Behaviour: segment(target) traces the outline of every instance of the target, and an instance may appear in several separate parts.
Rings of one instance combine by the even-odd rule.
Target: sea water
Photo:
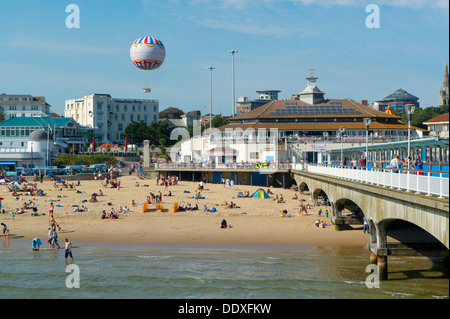
[[[449,298],[449,277],[443,273],[441,258],[411,257],[388,257],[389,281],[381,281],[378,288],[367,286],[371,273],[367,271],[369,256],[367,249],[342,249],[301,246],[233,245],[144,245],[93,243],[73,243],[74,264],[78,270],[79,288],[70,288],[66,279],[75,273],[65,268],[64,249],[49,249],[43,246],[39,252],[31,251],[31,241],[17,240],[0,240],[0,299],[37,298],[72,298],[107,299],[111,298],[150,299],[310,299],[395,299],[436,299]]]

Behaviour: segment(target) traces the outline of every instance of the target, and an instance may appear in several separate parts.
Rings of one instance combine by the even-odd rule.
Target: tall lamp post
[[[215,68],[212,66],[208,67],[208,68],[210,71],[210,121],[209,119],[210,125],[210,129],[212,129],[212,72]]]
[[[408,148],[406,157],[408,158],[410,155],[410,146],[411,132],[410,134],[411,128],[411,122],[412,116],[415,110],[415,105],[413,104],[406,104],[405,106],[405,110],[407,114],[408,124]]]
[[[366,167],[368,164],[368,149],[369,131],[369,127],[371,123],[371,118],[364,118],[363,120],[366,130],[366,153],[365,151]]]
[[[339,130],[341,142],[341,165],[343,165],[344,164],[343,159],[343,135],[345,131],[345,127],[341,126],[340,126],[338,130]]]
[[[234,69],[235,71],[234,64],[234,54],[239,52],[236,50],[231,50],[228,52],[232,54],[232,115],[234,118],[235,112],[235,74]]]
[[[328,164],[327,153],[326,148],[326,144],[328,136],[328,132],[323,132],[324,139],[325,145],[325,164]]]

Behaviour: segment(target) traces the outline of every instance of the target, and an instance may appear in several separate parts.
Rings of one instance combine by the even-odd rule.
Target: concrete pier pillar
[[[370,264],[377,264],[377,256],[371,251],[369,251],[370,255],[369,260]]]
[[[388,253],[387,246],[387,224],[382,222],[375,225],[376,231],[376,238],[377,248],[376,252],[379,277],[380,280],[388,280],[388,262],[387,257]]]
[[[388,278],[388,265],[387,256],[377,256],[377,262],[379,278],[380,282],[382,280],[387,280]]]

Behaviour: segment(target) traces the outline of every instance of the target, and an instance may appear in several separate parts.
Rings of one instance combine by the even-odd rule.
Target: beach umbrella
[[[106,143],[102,144],[98,147],[109,147],[107,146],[114,147],[118,147],[118,145],[113,144],[109,143]]]
[[[20,185],[22,183],[15,181],[14,181],[9,184],[15,186],[17,185]]]
[[[5,183],[7,181],[4,179],[0,179],[0,183]]]
[[[55,183],[65,183],[65,181],[64,180],[60,180]]]

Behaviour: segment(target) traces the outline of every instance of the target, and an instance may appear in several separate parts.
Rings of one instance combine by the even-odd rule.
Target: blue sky
[[[232,97],[231,84],[231,48],[239,51],[235,56],[236,97],[246,96],[252,99],[257,98],[256,90],[281,89],[280,98],[288,98],[304,89],[310,69],[316,69],[319,88],[326,93],[327,98],[350,98],[358,101],[366,98],[370,102],[380,99],[401,88],[419,97],[422,107],[437,106],[442,82],[445,62],[449,55],[449,2],[441,0],[172,0],[165,1],[151,0],[111,1],[99,0],[0,0],[0,93],[45,96],[54,113],[63,114],[65,99],[79,98],[91,93],[108,93],[115,97],[159,99],[161,110],[171,106],[178,107],[185,111],[199,110],[203,113],[209,112],[210,73],[207,67],[213,65],[213,113],[231,114]],[[136,68],[130,60],[129,49],[133,41],[140,36],[155,36],[166,45],[166,58],[162,67],[154,71],[143,71]],[[66,28],[66,6],[73,3],[80,7],[80,29]],[[366,6],[372,3],[380,7],[380,29],[366,28]],[[143,86],[152,87],[152,94],[140,93]]]

